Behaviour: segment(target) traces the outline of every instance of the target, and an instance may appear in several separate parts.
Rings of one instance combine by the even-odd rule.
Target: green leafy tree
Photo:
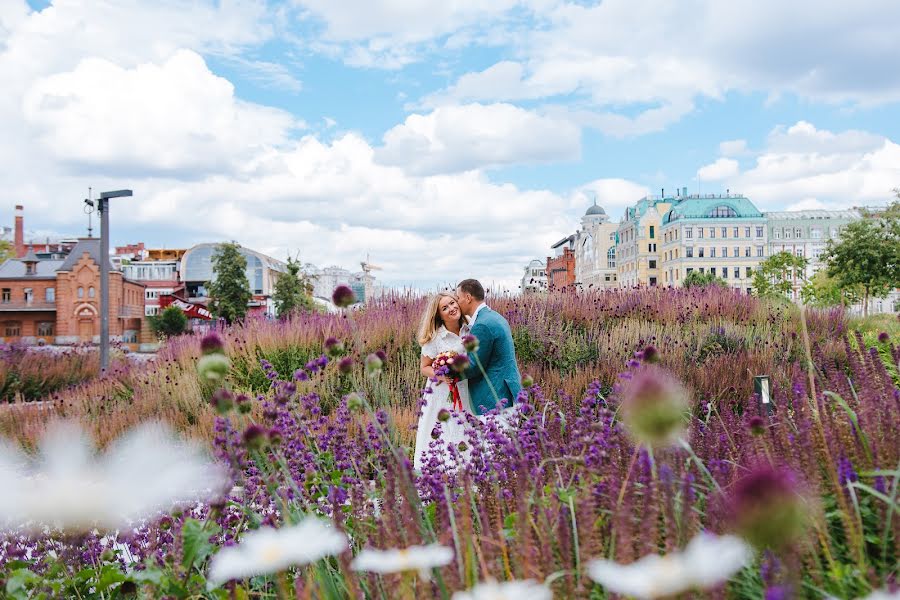
[[[900,287],[900,201],[895,201],[884,211],[848,224],[842,231],[838,240],[829,240],[823,259],[827,263],[827,274],[836,280],[842,289],[855,288],[862,290],[862,296],[864,316],[868,316],[868,302],[871,297],[883,297],[893,288]]]
[[[789,296],[794,286],[795,281],[805,281],[805,270],[808,262],[806,258],[797,256],[790,252],[779,252],[765,259],[755,270],[753,278],[753,287],[757,295],[761,297],[782,297]]]
[[[0,264],[11,258],[15,258],[15,250],[12,243],[7,240],[0,240]]]
[[[246,259],[240,252],[240,245],[236,242],[220,244],[212,257],[214,279],[207,284],[210,298],[210,308],[214,315],[223,318],[230,324],[238,320],[243,319],[247,312],[247,306],[252,297],[249,282],[246,273],[247,263]]]
[[[687,274],[681,284],[686,288],[697,287],[703,287],[711,285],[715,285],[723,287],[727,287],[727,282],[724,280],[708,272],[701,272],[694,270]]]
[[[279,317],[285,316],[296,310],[309,311],[315,310],[315,304],[312,297],[312,285],[300,271],[300,262],[289,258],[287,264],[287,271],[277,279],[273,296],[277,313]]]
[[[801,297],[804,304],[818,308],[825,308],[837,306],[848,306],[858,302],[861,296],[861,289],[857,286],[842,287],[836,279],[829,276],[826,270],[822,269],[817,272],[809,279],[801,290]]]
[[[167,306],[159,315],[149,317],[149,320],[151,328],[157,336],[166,337],[171,337],[183,334],[189,329],[189,320],[183,311],[174,306]]]

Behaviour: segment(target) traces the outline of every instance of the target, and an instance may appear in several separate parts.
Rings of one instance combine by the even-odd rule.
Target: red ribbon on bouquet
[[[456,379],[451,379],[449,383],[450,394],[452,401],[452,408],[458,411],[462,411],[463,409],[460,393],[456,383],[458,383]]]

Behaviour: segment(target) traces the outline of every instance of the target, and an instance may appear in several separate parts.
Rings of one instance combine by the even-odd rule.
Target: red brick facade
[[[564,248],[562,255],[555,257],[548,257],[546,270],[549,289],[558,291],[571,289],[574,285],[576,280],[575,273],[575,253],[569,248]]]

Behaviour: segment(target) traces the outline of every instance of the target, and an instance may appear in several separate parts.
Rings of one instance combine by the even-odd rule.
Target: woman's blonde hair
[[[440,299],[448,297],[458,301],[456,294],[448,291],[442,291],[430,298],[423,313],[417,336],[418,343],[423,346],[432,340],[437,330],[444,324],[439,312]]]

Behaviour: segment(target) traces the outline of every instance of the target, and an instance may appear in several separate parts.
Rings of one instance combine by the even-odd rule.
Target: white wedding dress
[[[453,410],[449,384],[442,382],[438,383],[428,380],[424,397],[425,402],[418,424],[414,460],[414,468],[421,471],[425,455],[432,443],[436,442],[442,452],[447,453],[447,444],[456,444],[467,439],[464,416]],[[454,351],[458,353],[466,353],[460,337],[441,326],[430,341],[422,347],[422,355],[433,359],[442,352]],[[464,412],[472,413],[467,381],[456,382]],[[451,418],[441,424],[441,437],[436,441],[432,437],[432,432],[438,422],[438,414],[441,409],[447,409],[451,414]],[[463,336],[466,331],[460,331]]]

